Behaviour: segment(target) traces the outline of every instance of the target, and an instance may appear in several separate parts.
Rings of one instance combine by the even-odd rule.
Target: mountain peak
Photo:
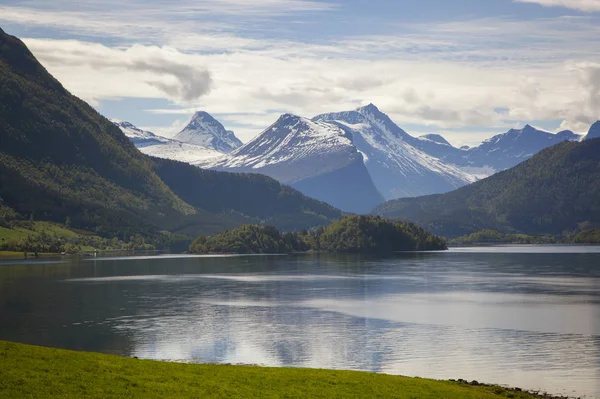
[[[593,139],[596,138],[600,138],[600,119],[593,124],[591,126],[589,130],[587,135],[585,136],[585,140]]]
[[[525,124],[522,129],[514,128],[508,130],[506,134],[519,136],[523,134],[529,134],[537,132],[540,132],[547,133],[547,132],[540,130],[529,124]],[[491,139],[485,140],[487,141],[491,140],[495,138],[505,136],[501,134],[493,137]]]
[[[556,132],[556,137],[563,139],[566,141],[580,141],[581,137],[581,136],[577,134],[570,130],[564,130],[557,133]]]
[[[380,114],[381,112],[373,103],[369,103],[368,105],[357,108],[357,111],[361,113]]]
[[[278,119],[278,121],[291,120],[299,120],[303,119],[303,118],[297,115],[289,113],[283,113]]]
[[[420,138],[432,141],[439,144],[442,144],[450,146],[451,144],[442,136],[438,134],[427,134],[420,136]]]
[[[204,111],[195,112],[187,126],[173,138],[176,140],[195,145],[199,145],[219,151],[223,153],[228,153],[240,147],[242,143],[235,135],[232,131],[226,130],[223,125],[208,113]]]
[[[293,114],[289,113],[285,113],[280,115],[280,116],[276,121],[271,127],[288,127],[300,124],[306,124],[309,120],[300,116]],[[276,132],[280,132],[280,129],[270,130],[272,129],[267,129],[267,131],[271,131],[271,133]]]
[[[347,212],[367,212],[383,200],[365,166],[363,156],[353,143],[351,134],[337,124],[308,119],[294,114],[284,113],[268,128],[240,148],[225,156],[201,165],[205,168],[238,172],[248,172],[264,174],[297,188],[304,193],[339,207]]]
[[[190,121],[184,130],[190,128],[190,127],[194,127],[203,122],[212,123],[220,123],[214,119],[210,114],[204,111],[196,111],[193,115]]]
[[[151,139],[155,140],[159,138],[154,133],[147,131],[141,129],[129,122],[119,119],[109,119],[113,124],[120,128],[122,132],[136,144],[136,140],[146,140]]]
[[[114,124],[120,127],[126,128],[137,129],[137,127],[131,123],[127,121],[121,120],[122,119],[110,118],[112,119],[108,119]]]
[[[530,124],[526,124],[520,131],[522,133],[532,133],[539,132],[548,133],[547,131],[540,129]]]

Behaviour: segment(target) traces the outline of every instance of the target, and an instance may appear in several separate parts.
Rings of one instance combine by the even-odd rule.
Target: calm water
[[[445,379],[462,378],[600,399],[600,247],[549,247],[503,247],[454,250],[442,253],[408,254],[385,258],[313,255],[259,257],[150,257],[99,259],[58,262],[0,261],[0,339],[43,345],[158,359],[197,362],[235,363],[361,370]]]

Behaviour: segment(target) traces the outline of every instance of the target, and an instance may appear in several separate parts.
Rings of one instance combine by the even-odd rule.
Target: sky
[[[243,141],[249,141],[286,112],[308,117],[322,113],[349,110],[372,102],[412,135],[440,133],[455,145],[473,145],[492,136],[528,123],[554,133],[567,128],[583,134],[600,116],[600,0],[127,0],[0,0],[0,28],[22,39],[43,65],[73,93],[89,103],[106,116],[129,121],[139,127],[170,137],[182,129],[197,109],[211,113]]]

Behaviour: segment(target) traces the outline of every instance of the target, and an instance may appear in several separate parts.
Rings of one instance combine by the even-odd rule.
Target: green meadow
[[[407,399],[413,398],[450,399],[534,398],[527,393],[511,391],[499,387],[475,386],[447,381],[441,381],[361,372],[287,368],[271,368],[252,366],[212,365],[172,363],[40,347],[0,341],[0,398],[336,398],[384,398]]]

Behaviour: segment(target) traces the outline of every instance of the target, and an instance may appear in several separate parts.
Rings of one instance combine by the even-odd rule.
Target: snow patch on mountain
[[[175,160],[192,164],[197,164],[223,155],[223,153],[207,147],[185,143],[172,139],[159,136],[151,132],[140,129],[128,122],[116,119],[110,119],[133,143],[142,153],[155,157]]]
[[[232,131],[226,130],[222,124],[215,119],[209,114],[203,111],[199,111],[194,114],[192,118],[185,128],[174,137],[174,139],[183,142],[210,148],[223,153],[228,153],[242,146],[243,143],[238,139]]]
[[[444,145],[451,146],[451,144],[442,136],[438,134],[427,134],[416,138],[421,140],[428,141]]]
[[[129,122],[118,119],[110,119],[111,122],[121,129],[121,130],[131,141],[135,143],[136,141],[141,142],[147,141],[150,142],[161,142],[160,137],[151,132],[140,129],[135,126]]]

